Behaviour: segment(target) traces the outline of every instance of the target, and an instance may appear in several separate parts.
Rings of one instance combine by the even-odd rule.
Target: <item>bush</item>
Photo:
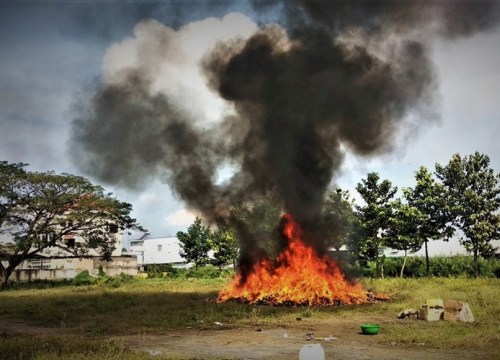
[[[442,257],[431,257],[429,263],[429,275],[433,277],[475,277],[475,265],[472,256],[459,256]],[[424,257],[408,257],[406,263],[403,275],[407,277],[417,278],[426,276],[426,265]],[[478,260],[481,277],[499,277],[500,273],[500,260],[496,259],[487,259],[479,258]],[[384,264],[384,275],[387,277],[399,277],[403,262],[403,258],[386,258]],[[367,268],[363,269],[363,276],[368,277],[375,277],[375,262],[370,262]]]
[[[170,264],[153,264],[145,266],[146,273],[147,271],[148,278],[160,278],[167,277],[176,278],[178,274],[181,269],[175,268]]]
[[[190,278],[195,278],[200,279],[198,278],[211,279],[218,278],[222,275],[221,274],[222,271],[218,269],[218,268],[211,265],[201,267],[188,269],[187,277]]]
[[[76,286],[87,285],[91,285],[97,280],[91,276],[88,270],[84,270],[75,276],[71,281],[72,284]]]
[[[98,278],[97,283],[100,285],[112,287],[112,288],[116,288],[122,285],[122,284],[131,282],[136,280],[134,276],[129,275],[122,272],[120,275],[112,277],[106,275]]]
[[[201,266],[197,268],[194,267],[190,268],[176,268],[169,264],[163,264],[161,265],[150,265],[146,267],[148,278],[160,278],[183,279],[191,278],[202,279],[211,279],[228,277],[234,275],[234,269],[220,269],[212,265]]]
[[[31,281],[25,282],[9,282],[7,289],[9,290],[28,289],[47,289],[66,286],[72,285],[72,279],[56,279],[52,280],[42,279],[36,279]]]

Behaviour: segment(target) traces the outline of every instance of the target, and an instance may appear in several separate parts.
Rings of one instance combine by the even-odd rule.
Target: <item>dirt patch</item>
[[[123,336],[118,338],[133,349],[139,349],[154,355],[167,355],[182,359],[202,359],[227,358],[255,360],[260,359],[298,359],[299,351],[304,345],[318,343],[323,347],[326,359],[351,360],[357,359],[384,360],[406,359],[411,360],[423,359],[438,360],[460,360],[493,358],[491,354],[484,353],[474,350],[447,350],[429,349],[424,345],[412,347],[397,345],[384,345],[379,343],[381,334],[373,336],[363,335],[357,332],[356,327],[353,323],[345,322],[334,327],[321,325],[287,328],[240,328],[216,327],[212,329],[189,329],[162,335]],[[313,332],[314,339],[307,341],[307,334]]]
[[[184,359],[213,359],[218,358],[254,360],[261,359],[275,359],[279,360],[298,359],[299,350],[305,345],[318,343],[323,347],[326,359],[347,360],[394,360],[398,359],[413,360],[421,359],[438,360],[449,360],[496,359],[495,354],[475,349],[455,350],[429,349],[423,343],[412,346],[390,343],[383,332],[374,336],[362,335],[359,331],[359,324],[355,321],[344,320],[333,323],[318,323],[303,321],[292,327],[227,326],[207,325],[197,329],[167,330],[161,335],[138,335],[116,336],[108,338],[121,341],[132,350],[144,351],[152,355],[161,355]],[[63,329],[42,327],[19,322],[1,320],[0,325],[0,335],[12,335],[16,334],[46,336],[67,334]],[[313,340],[307,340],[307,334],[313,333]]]

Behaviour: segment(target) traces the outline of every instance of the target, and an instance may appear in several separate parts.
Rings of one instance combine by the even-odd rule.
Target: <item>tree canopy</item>
[[[429,276],[429,265],[428,244],[429,238],[434,240],[441,239],[448,240],[454,233],[454,229],[452,226],[453,215],[451,211],[449,200],[449,195],[445,186],[434,179],[429,171],[424,167],[420,167],[415,174],[416,185],[412,188],[410,187],[403,189],[404,196],[409,205],[417,210],[421,217],[413,219],[415,235],[421,239],[425,247],[426,265],[426,272]]]
[[[196,216],[194,223],[189,226],[186,233],[181,231],[177,232],[177,237],[181,244],[181,251],[180,255],[185,258],[187,262],[193,262],[197,268],[198,267],[207,264],[209,260],[208,252],[211,250],[211,233],[209,228],[202,225],[202,219]]]
[[[24,170],[25,164],[12,164],[0,162],[0,232],[7,241],[0,244],[0,256],[8,265],[0,264],[5,285],[15,268],[24,261],[39,255],[49,248],[59,249],[69,255],[82,257],[89,255],[89,250],[93,249],[105,259],[109,259],[115,247],[117,230],[126,228],[143,230],[136,220],[130,217],[131,205],[113,198],[111,193],[105,193],[101,186],[95,185],[83,177],[67,174],[56,174],[52,172],[31,172]],[[69,241],[77,237],[79,241]]]
[[[353,204],[348,191],[338,188],[329,193],[323,208],[324,234],[328,240],[328,244],[338,251],[342,246],[346,244],[351,233],[354,219],[353,208]]]
[[[496,251],[490,241],[500,239],[500,216],[499,212],[500,206],[500,174],[495,175],[493,170],[490,166],[490,160],[488,156],[476,152],[469,156],[462,157],[458,154],[454,155],[447,165],[436,164],[436,174],[448,190],[451,209],[454,218],[452,223],[464,233],[460,240],[467,251],[472,253],[476,264],[478,256],[489,257]]]
[[[388,223],[388,227],[386,235],[385,244],[391,248],[404,251],[404,259],[400,274],[402,278],[406,261],[408,251],[416,252],[421,248],[424,241],[418,232],[418,228],[424,219],[424,215],[416,208],[408,204],[403,204],[400,199],[398,199],[392,203],[393,211]]]
[[[213,259],[211,260],[212,264],[220,268],[228,264],[233,264],[231,265],[236,266],[236,261],[238,254],[238,245],[234,233],[230,228],[221,226],[211,234],[211,248],[213,251]]]
[[[380,177],[378,173],[373,172],[368,174],[366,179],[362,179],[362,182],[357,184],[356,189],[366,204],[362,206],[356,206],[363,233],[365,237],[363,241],[358,243],[359,246],[357,250],[361,256],[368,259],[375,260],[377,269],[378,276],[383,276],[383,258],[379,256],[379,249],[384,243],[385,234],[388,228],[392,212],[391,201],[397,191],[397,187],[393,187],[391,182],[388,180],[379,181]]]

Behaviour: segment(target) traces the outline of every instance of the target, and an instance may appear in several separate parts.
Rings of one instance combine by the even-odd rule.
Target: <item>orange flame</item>
[[[312,247],[304,243],[302,231],[299,225],[289,213],[285,217],[284,234],[288,241],[288,246],[277,258],[274,264],[266,259],[255,265],[244,281],[239,273],[219,294],[217,302],[224,302],[230,300],[242,301],[254,304],[261,303],[276,305],[283,304],[320,305],[349,304],[359,304],[368,302],[367,294],[359,283],[353,283],[347,282],[338,264],[326,256],[320,257]]]

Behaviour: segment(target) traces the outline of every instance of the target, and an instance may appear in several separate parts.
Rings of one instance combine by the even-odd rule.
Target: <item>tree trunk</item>
[[[23,257],[13,257],[15,258],[10,258],[8,261],[8,265],[9,266],[5,267],[2,265],[0,266],[0,270],[2,270],[3,280],[1,285],[0,286],[1,289],[5,289],[7,287],[8,281],[9,278],[15,269],[21,264],[24,259]]]
[[[424,244],[425,242],[425,248],[426,266],[426,276],[429,277],[430,275],[429,257],[428,252],[428,239],[425,239]]]
[[[8,280],[14,269],[9,266],[8,267],[3,269],[2,273],[3,277],[2,282],[0,286],[0,290],[1,288],[3,290],[7,288]]]
[[[400,278],[403,278],[404,269],[406,264],[407,256],[407,251],[405,248],[404,253],[404,258],[400,274]]]
[[[480,273],[478,258],[478,251],[477,247],[474,247],[473,257],[474,263],[475,277],[479,277]]]
[[[380,264],[380,260],[378,246],[377,247],[376,252],[376,256],[375,260],[376,264],[376,271],[377,277],[381,278]]]

